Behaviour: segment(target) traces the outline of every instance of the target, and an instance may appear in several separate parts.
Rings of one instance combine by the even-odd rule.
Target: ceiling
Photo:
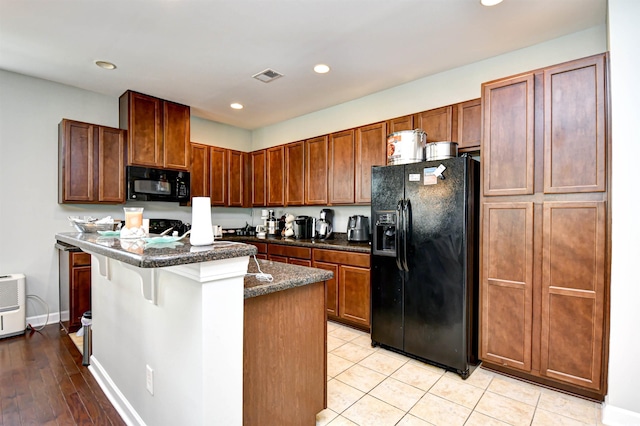
[[[436,73],[606,23],[606,0],[507,0],[492,8],[482,7],[478,0],[85,0],[0,0],[0,68],[116,97],[128,89],[189,105],[193,115],[247,129],[254,129],[329,107]],[[269,67],[285,76],[265,84],[251,76]],[[329,64],[332,71],[323,75],[314,73],[312,67],[319,63]],[[96,67],[95,60],[112,61],[118,68],[110,71]],[[233,102],[243,103],[245,109],[233,110],[228,106]]]

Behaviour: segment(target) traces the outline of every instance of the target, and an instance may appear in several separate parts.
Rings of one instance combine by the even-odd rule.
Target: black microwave
[[[127,200],[150,201],[161,201],[187,203],[190,198],[190,176],[189,172],[150,168],[134,166],[126,166],[127,184]]]

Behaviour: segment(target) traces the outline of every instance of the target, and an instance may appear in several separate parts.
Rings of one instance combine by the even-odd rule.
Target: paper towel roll
[[[190,237],[190,243],[194,246],[201,246],[213,244],[214,238],[212,226],[210,197],[192,197],[192,222]]]

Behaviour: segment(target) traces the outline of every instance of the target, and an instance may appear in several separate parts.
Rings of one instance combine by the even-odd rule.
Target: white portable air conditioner
[[[0,275],[0,339],[24,333],[26,328],[25,287],[25,278],[24,274]]]

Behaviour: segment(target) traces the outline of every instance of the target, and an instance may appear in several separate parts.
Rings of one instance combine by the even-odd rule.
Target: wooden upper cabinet
[[[190,147],[191,151],[190,174],[190,191],[191,197],[201,197],[210,196],[209,183],[210,168],[209,151],[210,146],[196,143],[191,143]]]
[[[526,74],[482,85],[484,128],[482,153],[483,177],[484,196],[505,195],[528,195],[534,193],[534,73]]]
[[[93,141],[93,126],[89,124],[67,120],[63,120],[59,126],[59,203],[72,202],[90,202],[94,200],[94,160],[95,154]]]
[[[544,69],[544,193],[554,193],[597,192],[606,190],[606,154],[605,55],[599,55]]]
[[[417,128],[424,130],[427,134],[427,142],[452,141],[457,140],[457,128],[453,128],[454,121],[457,121],[457,114],[458,110],[451,105],[444,107],[438,108],[422,112],[415,115],[414,122]]]
[[[120,128],[128,130],[128,164],[135,165],[153,167],[161,166],[164,162],[161,129],[162,112],[160,99],[127,90],[120,98]]]
[[[528,372],[532,366],[532,320],[533,284],[533,202],[522,202],[516,203],[504,202],[502,203],[484,203],[482,211],[482,250],[483,254],[480,298],[481,310],[481,336],[480,355],[481,359]]]
[[[357,128],[355,131],[355,203],[371,203],[371,166],[382,166],[386,165],[386,143],[387,129],[386,122],[383,122]]]
[[[328,191],[327,187],[328,183],[328,136],[321,136],[305,141],[305,164],[304,168],[305,174],[304,186],[305,184],[304,205],[324,205],[328,204]]]
[[[125,202],[125,131],[118,129],[70,120],[63,119],[59,126],[59,203],[93,203],[120,204]]]
[[[228,189],[227,193],[228,197],[228,206],[237,207],[247,207],[249,206],[247,194],[250,187],[247,183],[248,174],[246,170],[248,166],[248,154],[243,152],[232,150],[227,150],[227,177]]]
[[[125,158],[126,142],[125,131],[109,127],[97,126],[93,130],[98,132],[98,202],[121,204],[125,202]]]
[[[480,149],[482,135],[481,128],[481,99],[476,99],[460,103],[456,105],[457,109],[457,138],[458,148],[461,150],[467,150]]]
[[[305,146],[303,141],[292,143],[285,145],[285,180],[286,184],[285,197],[285,206],[299,206],[304,205],[305,195],[304,197],[305,183],[305,163],[304,156]]]
[[[415,130],[414,123],[414,115],[406,115],[408,116],[398,117],[387,121],[388,131],[389,134],[400,131],[411,130]]]
[[[605,309],[606,251],[605,236],[606,228],[605,202],[543,202],[542,304],[541,349],[541,373],[545,376],[595,390],[602,390],[603,343],[605,326]]]
[[[251,154],[252,184],[252,193],[251,202],[253,206],[266,206],[266,150],[253,151]]]
[[[269,206],[284,206],[284,196],[285,184],[284,180],[285,162],[284,146],[278,146],[276,147],[268,148],[266,152],[266,204]]]
[[[164,160],[163,167],[172,169],[185,170],[189,170],[190,116],[190,108],[187,106],[167,101],[163,101],[163,138]]]
[[[210,184],[209,182],[210,191],[211,205],[218,206],[223,206],[227,205],[227,159],[226,150],[222,148],[211,146],[209,155],[210,161]]]
[[[120,98],[120,128],[128,130],[128,164],[149,167],[167,168],[179,170],[189,170],[190,151],[189,147],[190,139],[190,107],[167,101],[132,91],[126,91]]]
[[[354,191],[355,171],[355,150],[354,129],[329,134],[329,164],[328,185],[329,195],[328,200],[329,204],[349,204],[354,203],[355,197]]]

